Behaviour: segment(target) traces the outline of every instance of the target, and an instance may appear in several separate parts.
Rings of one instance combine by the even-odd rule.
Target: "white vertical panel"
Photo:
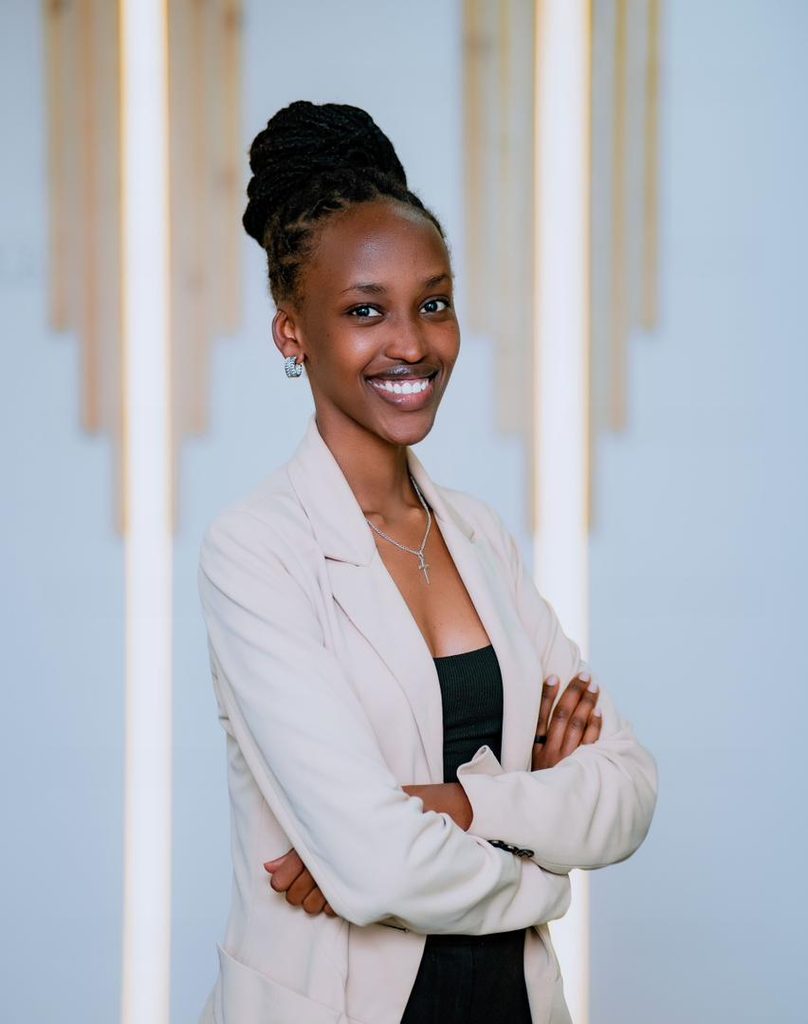
[[[125,568],[126,576],[126,683],[125,850],[122,1020],[127,1024],[166,1024],[169,1018],[171,819],[171,574],[169,405],[167,81],[166,15],[164,0],[122,0],[121,34],[123,65],[122,114],[123,170],[123,258]]]
[[[540,590],[553,604],[565,630],[586,652],[588,632],[588,553],[586,511],[587,448],[588,219],[589,53],[589,4],[584,0],[538,0],[537,42],[536,349],[535,392],[537,443],[535,576]],[[566,917],[550,928],[564,975],[568,1004],[575,1024],[588,1024],[588,881],[584,872],[572,872],[573,900]]]

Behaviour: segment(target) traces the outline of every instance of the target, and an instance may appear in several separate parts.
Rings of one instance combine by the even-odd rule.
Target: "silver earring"
[[[290,356],[285,359],[285,372],[287,377],[292,378],[298,377],[302,374],[303,368],[302,364],[297,364],[295,356]]]

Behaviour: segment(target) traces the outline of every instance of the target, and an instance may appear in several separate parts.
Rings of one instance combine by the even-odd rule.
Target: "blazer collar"
[[[309,519],[318,542],[327,557],[358,565],[369,565],[376,552],[374,536],[340,466],[319,432],[316,422],[316,413],[311,413],[304,435],[286,466],[293,486]],[[408,467],[441,526],[448,524],[457,528],[470,540],[475,540],[475,529],[448,500],[438,485],[434,483],[413,451],[407,447]]]

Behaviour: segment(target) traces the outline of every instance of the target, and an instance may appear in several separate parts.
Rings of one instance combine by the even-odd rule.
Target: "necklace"
[[[414,478],[409,473],[409,477],[422,506],[427,514],[427,527],[419,549],[414,549],[406,546],[395,540],[373,524],[370,520],[365,517],[368,524],[376,533],[400,549],[404,551],[417,556],[419,560],[419,569],[423,572],[427,584],[429,584],[428,570],[429,566],[425,559],[424,551],[430,531],[432,519],[429,508]]]

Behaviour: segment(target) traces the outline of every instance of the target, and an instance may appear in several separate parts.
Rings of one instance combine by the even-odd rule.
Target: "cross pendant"
[[[419,560],[419,569],[423,571],[427,584],[429,584],[428,570],[429,566],[425,559],[425,556],[421,553],[418,554]]]

